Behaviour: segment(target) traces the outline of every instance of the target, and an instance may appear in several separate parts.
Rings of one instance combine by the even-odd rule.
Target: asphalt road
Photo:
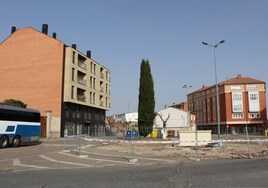
[[[134,156],[138,160],[134,162],[129,161],[133,156],[105,151],[95,150],[95,146],[106,143],[94,142],[85,142],[81,143],[81,155],[78,155],[78,143],[77,139],[64,140],[62,139],[47,139],[37,144],[23,146],[16,148],[8,148],[0,150],[0,187],[88,187],[113,188],[123,187],[130,188],[139,187],[152,188],[165,187],[169,188],[184,187],[264,187],[268,187],[268,159],[253,159],[203,160],[197,162],[188,160],[184,161],[178,158],[158,158],[160,157],[149,158],[145,156]]]
[[[1,187],[19,187],[23,188],[40,187],[83,187],[106,188],[137,188],[135,187],[143,188],[174,188],[207,187],[205,188],[214,187],[268,187],[268,163],[267,159],[242,159],[237,160],[226,160],[210,161],[188,162],[184,162],[172,164],[167,164],[140,166],[114,167],[99,167],[72,169],[32,170],[23,171],[7,172],[2,171],[0,174]]]
[[[29,170],[50,169],[70,169],[79,168],[100,167],[123,166],[131,166],[150,165],[164,163],[176,163],[178,159],[163,158],[153,157],[149,158],[145,156],[135,156],[128,154],[124,154],[116,152],[104,151],[96,150],[94,146],[105,144],[100,142],[88,142],[84,141],[81,144],[81,148],[79,153],[78,147],[78,143],[76,139],[68,140],[64,143],[63,139],[52,139],[50,140],[46,140],[38,144],[22,146],[15,148],[11,147],[2,149],[0,151],[0,172],[21,171]],[[137,161],[133,162],[132,159],[137,159]]]

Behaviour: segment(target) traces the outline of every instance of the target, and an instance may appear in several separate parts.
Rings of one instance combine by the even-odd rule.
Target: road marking
[[[128,159],[132,157],[134,156],[125,155],[121,155],[107,154],[106,154],[94,152],[83,151],[83,153],[98,155],[102,156],[124,158]],[[135,156],[135,158],[143,160],[158,161],[160,161],[170,163],[175,163],[178,161],[174,160],[166,159],[153,158],[145,157],[141,157]],[[134,164],[130,162],[117,161],[115,160],[101,159],[91,158],[87,157],[87,158],[84,159],[88,159],[100,161],[104,161],[117,163],[130,164]],[[58,153],[74,157],[74,155],[73,154],[69,154],[64,152],[60,152]],[[76,155],[75,157],[77,157]]]
[[[18,166],[28,167],[33,168],[45,169],[49,169],[49,167],[38,166],[34,165],[30,165],[22,164],[20,160],[21,159],[13,159],[13,165]]]
[[[111,160],[105,159],[100,159],[92,158],[86,157],[88,158],[82,158],[84,159],[91,160],[102,161],[109,162],[118,163],[127,164],[131,164],[133,163],[122,161]],[[62,152],[58,152],[61,154],[70,156],[74,157],[78,157],[79,156],[74,156],[74,155]],[[89,153],[91,152],[87,152],[85,153]]]
[[[66,164],[75,165],[87,167],[94,167],[94,165],[83,164],[81,163],[76,163],[64,161],[57,160],[46,156],[44,155],[39,155],[40,157],[51,162],[61,163]]]
[[[133,156],[125,155],[118,155],[106,154],[94,152],[83,151],[83,153],[93,154],[98,155],[104,156],[117,157],[131,158]],[[169,162],[171,163],[176,162],[178,161],[167,159],[152,158],[146,157],[141,157],[135,156],[135,158],[140,159],[148,160],[159,161]]]

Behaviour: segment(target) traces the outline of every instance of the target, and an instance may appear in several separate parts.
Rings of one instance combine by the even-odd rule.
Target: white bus
[[[40,112],[36,110],[32,109],[16,107],[12,106],[4,105],[0,105],[0,148],[5,148],[9,146],[10,145],[14,147],[18,147],[21,143],[29,142],[38,141],[40,137]]]

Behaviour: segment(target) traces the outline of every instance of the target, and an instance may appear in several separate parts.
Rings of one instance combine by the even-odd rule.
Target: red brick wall
[[[267,117],[266,106],[266,97],[265,92],[259,92],[260,107],[261,116],[260,118],[264,121],[266,121]]]
[[[40,110],[41,114],[44,115],[46,110],[52,110],[53,116],[60,116],[61,95],[62,93],[61,89],[63,53],[64,44],[61,42],[31,28],[23,28],[18,30],[0,44],[0,86],[1,90],[0,95],[0,101],[10,98],[20,100],[28,105],[26,106]]]
[[[231,93],[225,93],[225,103],[221,104],[224,105],[224,109],[222,113],[224,114],[225,118],[223,116],[222,121],[233,121],[234,119],[232,117],[232,99],[231,95],[232,97]]]

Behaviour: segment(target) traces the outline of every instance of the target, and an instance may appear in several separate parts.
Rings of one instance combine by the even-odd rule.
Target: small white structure
[[[196,145],[200,146],[204,146],[211,142],[211,130],[201,130],[197,131],[179,131],[179,136],[180,144],[178,145],[183,146],[196,146]],[[196,141],[198,141],[198,144],[196,144]]]
[[[162,110],[157,113],[156,118],[155,116],[154,128],[158,128],[163,129],[162,134],[163,134],[163,138],[170,137],[177,137],[180,130],[195,130],[195,115],[190,113],[190,112],[182,110],[178,108],[170,107],[167,108]]]

